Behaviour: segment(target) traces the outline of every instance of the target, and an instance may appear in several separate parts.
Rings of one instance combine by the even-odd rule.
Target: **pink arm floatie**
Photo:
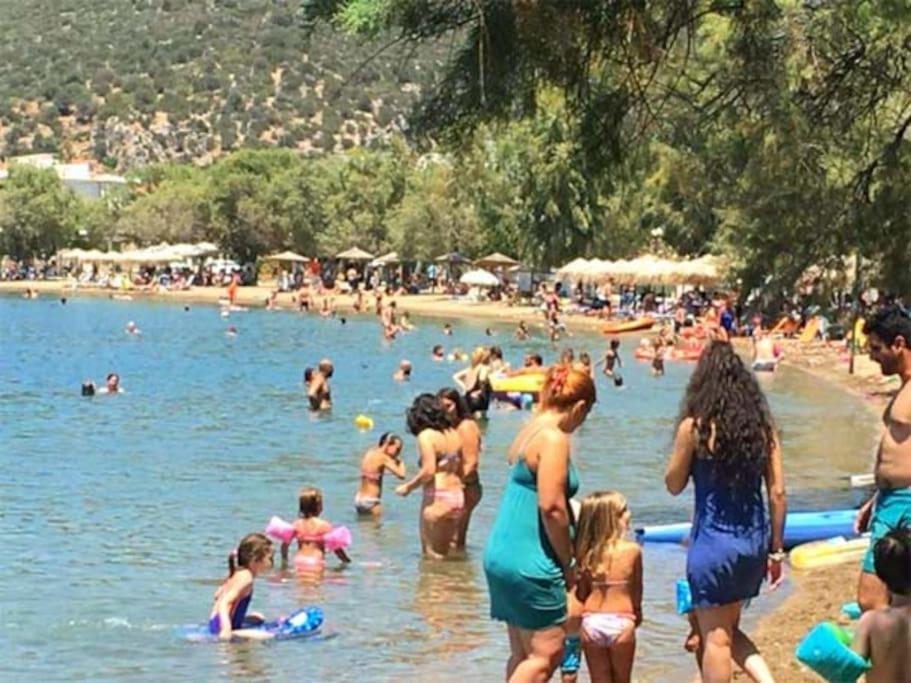
[[[284,543],[289,543],[294,539],[296,534],[294,526],[290,523],[277,516],[273,516],[269,521],[265,529],[265,534]]]
[[[344,549],[350,546],[352,542],[352,536],[350,530],[344,526],[339,526],[326,533],[323,538],[326,550],[333,551]]]

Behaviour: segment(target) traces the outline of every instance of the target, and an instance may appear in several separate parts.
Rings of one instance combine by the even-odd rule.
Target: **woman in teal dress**
[[[490,596],[492,617],[507,623],[511,654],[507,666],[507,679],[511,681],[548,681],[561,661],[567,610],[566,593],[573,583],[572,516],[568,500],[579,488],[579,479],[570,457],[570,436],[586,419],[595,398],[595,387],[589,374],[559,364],[549,371],[541,397],[540,410],[532,421],[517,435],[509,451],[510,473],[498,514],[485,548],[484,565]]]

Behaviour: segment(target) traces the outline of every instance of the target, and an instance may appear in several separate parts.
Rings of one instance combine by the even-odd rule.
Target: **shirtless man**
[[[874,473],[877,490],[873,497],[859,510],[855,524],[857,532],[871,530],[871,544],[863,562],[863,567],[858,586],[858,602],[864,611],[886,607],[889,603],[889,595],[886,585],[875,574],[873,550],[877,541],[898,525],[899,521],[906,516],[911,520],[911,382],[911,317],[896,305],[882,309],[865,324],[863,331],[868,337],[869,357],[879,364],[884,376],[899,375],[901,386],[884,413],[882,434],[875,462]]]

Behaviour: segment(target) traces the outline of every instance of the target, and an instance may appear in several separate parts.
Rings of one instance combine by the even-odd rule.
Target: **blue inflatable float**
[[[324,620],[324,615],[322,609],[315,607],[307,607],[296,611],[287,617],[278,620],[260,623],[252,623],[244,626],[244,630],[262,631],[266,638],[276,640],[286,640],[318,636]],[[176,633],[179,638],[193,642],[218,642],[218,635],[211,632],[208,624],[183,626],[176,628]],[[243,640],[239,636],[236,640]]]
[[[799,512],[789,513],[786,518],[783,543],[786,549],[805,543],[840,536],[851,538],[856,537],[854,530],[856,510],[837,510],[820,512]],[[682,543],[690,536],[691,523],[679,523],[667,525],[648,526],[635,529],[636,540],[640,542],[667,543]]]

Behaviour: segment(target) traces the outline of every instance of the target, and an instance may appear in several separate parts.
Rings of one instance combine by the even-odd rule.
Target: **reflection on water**
[[[361,455],[387,428],[404,433],[403,411],[417,393],[449,384],[456,365],[430,361],[433,343],[470,348],[485,341],[484,324],[457,323],[454,338],[442,338],[437,321],[420,320],[418,330],[389,345],[382,343],[374,318],[334,321],[255,311],[230,317],[239,335],[228,339],[216,309],[74,298],[64,307],[49,299],[0,298],[0,494],[0,534],[8,551],[0,555],[0,640],[5,648],[4,674],[46,679],[211,680],[229,676],[266,680],[434,680],[438,682],[500,679],[508,650],[505,627],[490,620],[481,556],[507,478],[506,450],[528,413],[495,411],[485,426],[481,473],[485,493],[471,523],[467,561],[422,562],[417,530],[420,496],[398,499],[387,480],[382,521],[357,519],[352,506]],[[216,646],[176,641],[173,627],[206,621],[229,551],[245,533],[262,528],[272,514],[294,518],[298,489],[313,484],[324,490],[326,518],[353,530],[352,565],[341,570],[331,555],[322,579],[307,583],[290,571],[258,578],[252,608],[273,618],[312,603],[325,607],[327,641]],[[574,441],[583,494],[608,487],[626,493],[636,525],[689,519],[693,494],[672,498],[664,490],[662,474],[689,365],[668,362],[666,376],[657,380],[631,356],[636,340],[623,338],[625,388],[618,392],[599,375],[599,401]],[[767,379],[771,406],[782,430],[790,508],[848,507],[863,495],[847,489],[846,476],[869,468],[872,445],[871,418],[862,405],[828,384],[787,368]],[[674,613],[674,581],[684,573],[685,551],[680,547],[650,546],[645,550],[645,623],[640,632],[636,669],[637,680],[688,680],[693,664],[681,648],[687,624]],[[328,354],[336,361],[333,413],[317,417],[307,411],[300,384],[302,368]],[[127,393],[116,397],[79,398],[80,382],[118,369]],[[412,359],[415,369],[410,384],[390,381],[400,358]],[[604,338],[579,334],[567,343],[598,354]],[[494,339],[516,363],[524,351],[505,333]],[[373,417],[376,430],[357,432],[351,420],[360,413]],[[405,458],[411,473],[418,462],[412,437],[406,437]],[[556,354],[544,341],[533,340],[530,347],[550,359]],[[122,333],[129,318],[143,327],[141,338]],[[761,597],[747,616],[752,618],[774,602]]]

